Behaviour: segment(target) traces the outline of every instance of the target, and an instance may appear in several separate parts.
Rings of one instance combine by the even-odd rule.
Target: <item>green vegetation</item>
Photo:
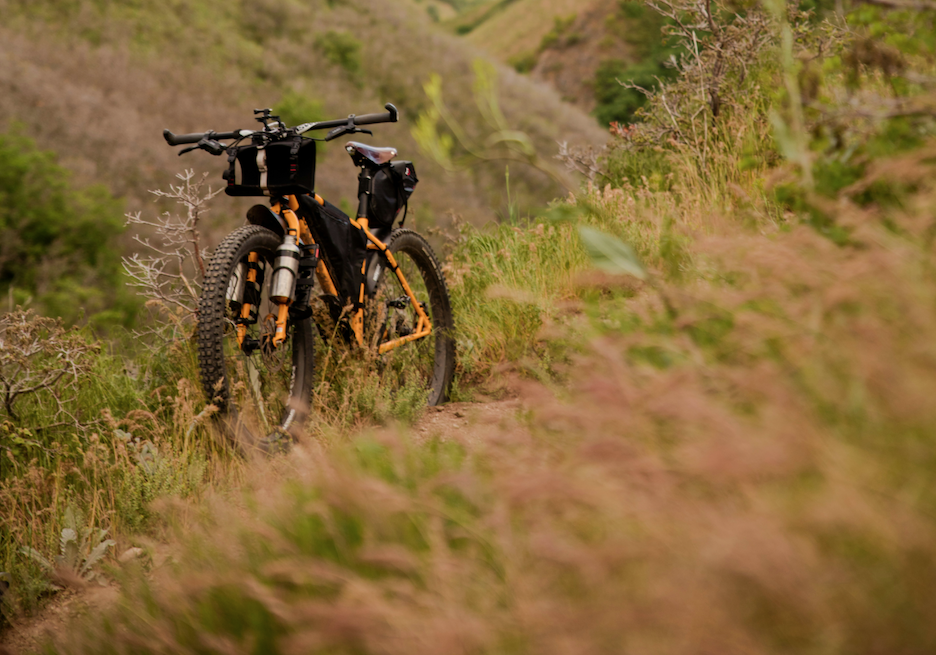
[[[510,59],[508,63],[519,73],[524,74],[531,72],[535,67],[538,61],[539,53],[534,51],[525,53]]]
[[[328,61],[339,66],[352,76],[359,75],[362,71],[362,43],[348,32],[327,31],[316,38],[316,46],[321,50]]]
[[[553,27],[543,38],[540,45],[540,50],[552,47],[561,47],[564,45],[574,45],[578,38],[574,33],[570,34],[569,31],[575,22],[577,16],[574,14],[566,16],[559,16],[555,17]]]
[[[327,120],[330,116],[325,111],[321,102],[305,94],[290,90],[284,94],[274,107],[273,113],[280,116],[281,120],[288,126],[295,126],[303,123]],[[323,162],[326,144],[318,143],[316,153],[317,162]]]
[[[38,598],[61,586],[50,580],[43,560],[59,554],[66,529],[75,530],[78,547],[86,540],[92,550],[104,541],[95,537],[104,528],[126,548],[126,537],[149,525],[152,500],[173,495],[185,496],[205,487],[208,460],[213,457],[212,441],[204,425],[209,413],[202,412],[204,403],[192,389],[194,359],[188,349],[180,344],[130,362],[109,353],[85,331],[65,330],[58,321],[19,311],[5,314],[0,322],[0,340],[5,344],[0,366],[5,405],[0,411],[0,449],[4,462],[0,472],[0,568],[12,574],[12,593],[3,597],[7,616],[35,607]],[[91,551],[67,554],[75,558],[91,559]]]
[[[46,313],[63,317],[70,323],[85,318],[100,326],[131,323],[138,305],[123,291],[119,252],[115,246],[123,229],[122,204],[101,185],[76,189],[70,182],[70,173],[56,161],[54,153],[39,150],[30,138],[21,134],[24,126],[14,125],[9,133],[0,136],[0,244],[0,297],[9,300],[9,310],[15,305],[31,303]]]
[[[548,48],[556,48],[560,49],[572,46],[580,42],[583,38],[581,34],[569,31],[576,19],[575,13],[567,16],[555,16],[553,28],[543,37],[539,46],[535,51],[522,54],[513,58],[508,62],[520,73],[528,73],[534,69],[541,53]]]
[[[629,0],[622,0],[618,5],[617,13],[608,19],[613,28],[633,49],[633,58],[628,61],[613,59],[602,61],[597,68],[594,79],[596,107],[593,113],[603,126],[614,122],[631,123],[639,119],[637,111],[646,104],[646,95],[638,90],[624,86],[620,83],[630,83],[648,90],[657,89],[660,84],[675,78],[678,73],[672,62],[682,53],[682,48],[674,39],[666,37],[662,32],[665,26],[672,23],[643,3]]]
[[[325,121],[327,116],[324,111],[322,104],[309,96],[293,91],[289,91],[283,95],[279,102],[275,105],[273,113],[278,115],[289,127],[309,122]]]
[[[517,0],[497,0],[495,1],[480,5],[471,11],[465,11],[463,15],[459,16],[456,20],[454,27],[455,34],[464,35],[468,34],[516,1]]]

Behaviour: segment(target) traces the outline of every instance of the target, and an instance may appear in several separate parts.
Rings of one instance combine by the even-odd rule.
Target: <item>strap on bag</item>
[[[234,186],[236,174],[235,172],[237,155],[237,148],[232,146],[227,149],[228,159],[228,170],[222,174],[222,178],[227,181],[228,186]]]
[[[295,181],[298,169],[299,152],[302,144],[302,136],[296,136],[293,141],[290,151],[290,176],[289,180],[292,184]]]
[[[400,221],[399,227],[403,228],[408,212],[408,197],[403,188],[403,175],[398,172],[395,167],[391,166],[389,170],[394,184],[398,199],[402,201],[404,205],[404,211],[402,219]]]

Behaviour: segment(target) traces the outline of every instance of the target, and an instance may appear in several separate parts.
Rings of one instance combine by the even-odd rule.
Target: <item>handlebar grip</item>
[[[172,146],[193,143],[198,143],[205,135],[205,133],[201,133],[183,134],[179,135],[173,134],[169,129],[164,129],[163,135],[167,143]]]
[[[385,107],[388,111],[387,113],[375,114],[368,114],[354,117],[354,125],[363,125],[390,122],[397,122],[398,118],[398,112],[395,106],[389,103]]]

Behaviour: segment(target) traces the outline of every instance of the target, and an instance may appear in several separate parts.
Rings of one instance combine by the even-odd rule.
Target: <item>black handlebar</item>
[[[179,135],[173,134],[169,129],[163,129],[163,136],[169,145],[173,146],[191,143],[196,143],[204,137],[204,133],[183,134]]]
[[[183,134],[179,135],[173,134],[169,129],[164,129],[163,135],[168,144],[173,146],[193,143],[197,143],[204,138],[211,139],[230,139],[240,137],[240,131],[235,131],[222,133],[218,133],[211,131],[200,133]]]
[[[398,122],[398,112],[396,108],[393,104],[389,103],[384,108],[388,110],[387,113],[377,114],[369,114],[355,117],[353,122],[357,125],[364,125],[388,122]]]
[[[197,143],[203,139],[233,139],[241,136],[241,131],[235,131],[220,133],[210,131],[202,133],[180,134],[173,134],[170,130],[164,129],[163,135],[167,143],[172,146]],[[365,125],[398,121],[398,109],[389,102],[385,107],[388,111],[384,113],[367,114],[353,117],[353,125]],[[308,124],[304,131],[327,129],[349,125],[349,118],[325,121]]]

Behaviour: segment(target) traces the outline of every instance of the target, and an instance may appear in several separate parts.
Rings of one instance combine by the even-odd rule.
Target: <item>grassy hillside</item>
[[[455,32],[465,35],[466,40],[484,49],[503,61],[508,61],[538,48],[542,40],[553,27],[555,18],[567,16],[588,8],[592,2],[578,2],[571,0],[495,0],[475,7],[459,16],[451,25]]]
[[[379,127],[372,143],[395,145],[403,156],[417,161],[422,181],[414,205],[417,220],[431,225],[451,211],[479,224],[490,218],[490,205],[502,196],[501,167],[482,168],[471,175],[448,177],[418,152],[409,134],[413,119],[426,103],[421,88],[432,72],[443,76],[458,116],[470,126],[478,119],[462,83],[475,53],[437,28],[422,8],[409,5],[285,1],[246,5],[211,1],[168,6],[152,2],[95,4],[47,1],[26,3],[4,0],[0,5],[4,18],[0,48],[0,108],[5,128],[19,120],[42,147],[55,150],[81,182],[103,182],[137,209],[146,199],[146,189],[164,187],[183,166],[214,171],[219,177],[223,163],[197,154],[181,160],[161,141],[160,130],[190,131],[250,126],[253,108],[280,104],[291,97],[294,109],[306,109],[302,119],[328,118],[379,110],[387,100],[395,102],[404,114],[401,124]],[[547,87],[507,75],[502,88],[503,110],[548,152],[556,139],[591,143],[601,136],[586,117],[565,106]],[[319,190],[336,201],[354,197],[354,171],[340,147],[331,146],[319,168]],[[547,181],[533,173],[518,181],[526,203],[539,204],[556,192]],[[243,203],[222,203],[213,219],[230,227],[243,212]],[[41,35],[43,48],[29,47]],[[535,116],[524,110],[536,106]]]
[[[36,454],[0,491],[0,517],[49,556],[57,551],[61,527],[119,528],[119,549],[138,547],[127,559],[89,567],[121,580],[121,601],[107,611],[90,613],[56,637],[46,652],[75,653],[535,653],[927,654],[936,649],[936,497],[931,483],[936,465],[936,240],[936,119],[931,108],[936,56],[933,10],[846,5],[845,30],[783,8],[750,6],[743,16],[719,10],[717,30],[685,34],[701,51],[662,92],[650,97],[643,124],[616,130],[612,151],[597,161],[581,151],[573,161],[594,176],[587,188],[524,221],[455,232],[446,271],[452,287],[460,359],[459,394],[511,390],[521,401],[516,415],[472,425],[470,418],[422,437],[388,421],[365,430],[364,403],[348,405],[359,421],[331,422],[330,406],[318,407],[307,437],[288,455],[242,466],[205,443],[207,410],[190,383],[184,347],[152,371],[145,394],[97,371],[91,401],[114,408],[99,433],[51,444],[17,430],[16,451]],[[41,571],[29,570],[16,583],[41,585]],[[187,495],[191,502],[166,501],[157,515],[152,500]],[[129,410],[137,398],[149,404],[150,416]],[[705,18],[687,1],[687,24]],[[67,566],[51,579],[75,585]],[[85,505],[79,522],[67,502]]]
[[[619,82],[633,81],[646,88],[655,87],[658,78],[670,78],[673,69],[666,65],[674,51],[668,47],[661,32],[664,21],[655,11],[639,2],[612,0],[567,1],[559,0],[498,0],[474,7],[446,23],[453,31],[515,69],[551,86],[568,102],[595,116],[600,124],[606,126],[611,122],[631,123],[635,119],[634,112],[642,103],[643,96],[637,91],[622,89]]]

